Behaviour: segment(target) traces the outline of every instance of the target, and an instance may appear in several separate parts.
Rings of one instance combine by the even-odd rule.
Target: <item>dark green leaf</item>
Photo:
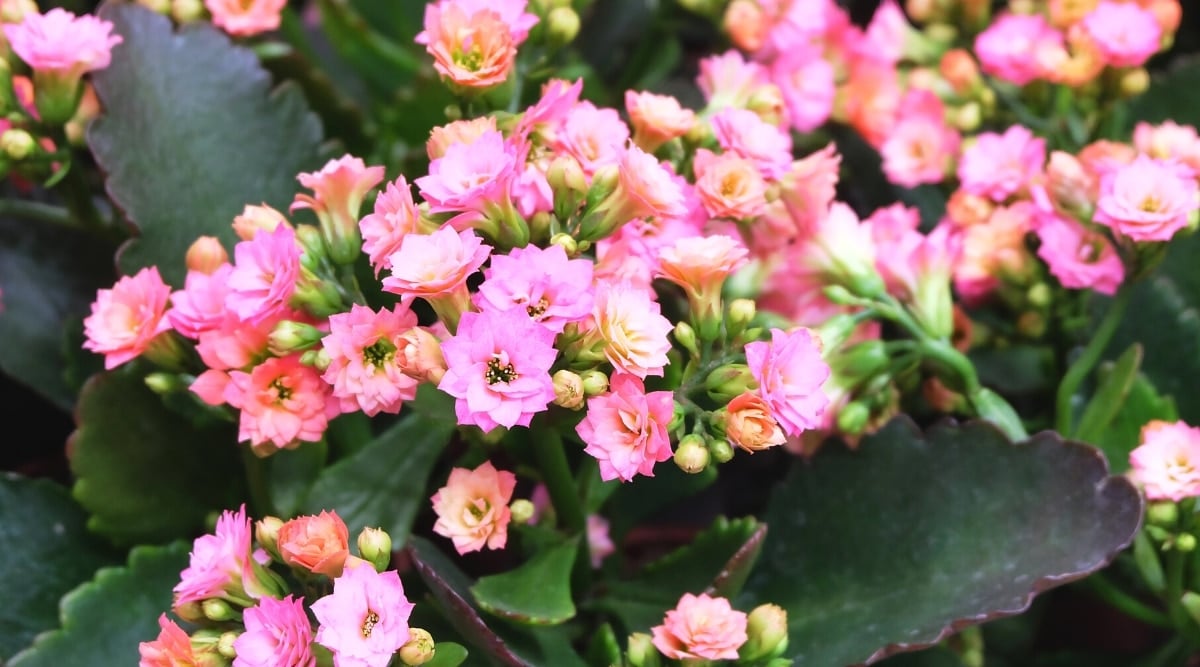
[[[437,642],[434,657],[429,661],[424,663],[424,667],[457,667],[465,662],[469,655],[467,649],[461,645],[451,642]]]
[[[570,577],[578,548],[578,539],[571,539],[557,546],[543,550],[518,568],[504,573],[481,578],[471,589],[477,604],[490,613],[516,622],[534,625],[553,625],[565,622],[575,616],[576,610],[571,596]]]
[[[689,475],[673,465],[663,465],[656,468],[654,477],[639,479],[637,484],[623,484],[614,492],[609,500],[610,516],[612,517],[611,532],[615,539],[620,539],[635,525],[654,514],[693,496],[713,483],[717,476],[715,466],[710,466],[700,473]]]
[[[1107,428],[1101,434],[1095,443],[1104,452],[1113,473],[1125,473],[1129,468],[1129,453],[1140,444],[1140,436],[1142,427],[1151,420],[1176,421],[1179,417],[1173,400],[1169,397],[1161,397],[1144,375],[1137,374],[1123,405]]]
[[[267,460],[269,489],[272,503],[275,511],[285,519],[296,515],[303,500],[324,468],[328,451],[328,445],[322,441],[315,443],[306,443],[300,447],[282,450],[274,454]]]
[[[1098,450],[1046,432],[1014,446],[988,423],[940,424],[923,436],[903,417],[861,442],[857,452],[835,445],[825,447],[809,462],[799,461],[770,504],[765,520],[771,526],[760,564],[751,577],[739,607],[774,601],[788,610],[790,641],[787,654],[801,665],[832,666],[873,662],[891,654],[930,646],[964,626],[1022,612],[1039,592],[1082,577],[1102,567],[1132,540],[1141,522],[1142,504],[1138,490],[1124,477],[1111,477]]]
[[[73,495],[91,515],[87,526],[120,544],[155,543],[192,535],[203,526],[207,513],[232,506],[240,499],[243,479],[234,432],[231,426],[200,428],[164,408],[160,398],[146,387],[135,368],[129,365],[91,378],[81,392],[77,414],[77,427],[68,445],[71,468],[76,477]]]
[[[50,481],[29,479],[6,473],[0,479],[0,551],[4,556],[0,563],[0,579],[4,582],[5,602],[0,608],[0,663],[31,643],[38,633],[58,627],[58,600],[81,583],[90,579],[98,568],[115,562],[115,554],[85,531],[86,514],[70,497],[66,489]]]
[[[1168,71],[1156,76],[1145,94],[1133,101],[1131,118],[1155,123],[1167,120],[1173,120],[1181,124],[1192,125],[1200,124],[1200,59],[1194,56],[1186,59],[1181,59]]]
[[[107,192],[141,233],[121,250],[120,267],[126,271],[158,264],[165,280],[179,287],[183,279],[185,251],[198,235],[215,235],[229,246],[235,241],[230,222],[248,204],[266,203],[283,211],[297,190],[296,174],[319,166],[320,121],[309,110],[300,88],[288,84],[270,92],[271,77],[251,50],[231,44],[230,38],[206,22],[195,23],[175,33],[169,19],[133,3],[108,3],[99,14],[113,23],[124,42],[114,49],[110,66],[94,74],[93,82],[106,112],[92,124],[87,141],[107,177]]]
[[[609,667],[622,664],[622,652],[620,643],[611,625],[605,622],[598,628],[588,646],[588,662],[593,667]]]
[[[395,549],[403,546],[418,510],[428,502],[426,482],[434,464],[453,432],[453,427],[445,422],[432,421],[419,414],[412,414],[382,434],[365,447],[323,471],[302,504],[304,513],[318,513],[323,510],[335,510],[346,523],[352,536],[365,527],[381,527],[391,535]]]
[[[1142,347],[1138,344],[1133,344],[1113,364],[1101,369],[1102,379],[1097,390],[1085,408],[1073,437],[1088,443],[1095,443],[1107,429],[1109,425],[1121,409],[1133,385],[1142,357]]]
[[[187,562],[188,545],[180,542],[164,547],[139,546],[132,550],[127,566],[101,569],[93,580],[72,591],[62,602],[62,629],[40,636],[32,647],[15,657],[9,667],[95,667],[101,665],[134,665],[138,661],[138,643],[153,640],[158,634],[158,617],[171,607],[173,588]]]
[[[113,245],[80,232],[28,220],[0,218],[0,339],[6,343],[0,347],[0,371],[21,382],[67,412],[75,404],[76,392],[65,380],[67,326],[86,316],[99,288],[111,286],[115,278],[112,263]]]

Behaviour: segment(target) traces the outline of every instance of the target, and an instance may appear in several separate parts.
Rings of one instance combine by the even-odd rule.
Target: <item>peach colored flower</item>
[[[296,517],[286,522],[280,527],[278,537],[278,548],[282,561],[289,566],[332,577],[340,576],[349,553],[348,528],[335,512],[323,511],[319,515]]]
[[[602,167],[619,164],[625,152],[625,145],[629,138],[629,129],[615,109],[598,107],[586,100],[573,106],[567,113],[555,133],[554,146],[559,150],[575,158],[587,176],[592,176]]]
[[[739,241],[726,235],[684,237],[662,250],[659,256],[659,275],[687,290],[690,294],[703,295],[718,291],[727,277],[746,264],[747,251]]]
[[[459,554],[485,549],[503,549],[507,541],[507,529],[511,519],[509,506],[516,483],[516,477],[512,472],[496,470],[489,460],[473,470],[455,468],[451,471],[447,484],[436,492],[431,499],[437,518],[433,529],[437,534],[450,538]]]
[[[1052,151],[1046,166],[1044,176],[1035,183],[1032,193],[1040,208],[1049,212],[1057,211],[1071,216],[1090,211],[1098,195],[1099,181],[1094,175],[1085,169],[1083,165],[1074,155],[1061,151]]]
[[[1153,420],[1144,426],[1141,433],[1141,444],[1130,453],[1131,476],[1143,489],[1147,499],[1180,501],[1185,498],[1200,496],[1200,429],[1179,421],[1170,423],[1159,420]]]
[[[274,30],[280,26],[282,11],[287,4],[286,0],[205,0],[204,4],[211,14],[213,23],[231,35],[246,37]]]
[[[682,107],[677,99],[673,96],[628,90],[625,94],[625,106],[634,130],[634,142],[646,152],[653,152],[664,143],[685,134],[692,129],[696,121],[695,113],[690,109]]]
[[[732,444],[748,452],[752,453],[785,443],[786,437],[778,423],[771,414],[769,406],[761,398],[750,392],[746,392],[734,398],[728,405],[725,425],[726,435]]]
[[[213,236],[199,236],[189,247],[185,256],[185,263],[189,271],[194,271],[206,274],[211,274],[221,267],[227,265],[229,258],[228,254],[220,240]]]
[[[430,327],[413,327],[400,336],[398,341],[395,362],[401,371],[411,378],[436,384],[440,382],[447,368],[441,349],[441,341],[450,337],[449,333],[441,324]],[[441,328],[441,335],[435,333],[435,328]]]
[[[105,356],[105,369],[110,370],[142,354],[156,337],[170,328],[170,320],[164,316],[172,289],[163,282],[156,266],[141,269],[135,276],[127,276],[118,280],[111,289],[98,290],[96,301],[92,304],[90,316],[84,319],[85,341],[82,347]]]
[[[666,657],[675,660],[737,660],[738,650],[748,639],[747,630],[748,618],[745,613],[733,609],[726,598],[684,593],[675,609],[667,612],[663,624],[651,629],[653,645]]]
[[[266,456],[278,449],[294,447],[301,441],[316,442],[322,439],[329,419],[340,413],[338,402],[329,395],[330,389],[313,367],[300,363],[298,353],[287,357],[270,358],[255,366],[251,372],[230,371],[230,380],[224,391],[224,398],[230,405],[240,410],[238,440],[249,441],[256,455]]]
[[[265,204],[259,205],[246,205],[242,213],[234,218],[232,225],[236,235],[243,241],[249,241],[255,238],[259,231],[272,232],[281,224],[291,226],[282,213],[270,206]]]
[[[705,209],[712,217],[745,220],[754,218],[761,214],[766,206],[766,183],[755,163],[732,152],[716,155],[706,149],[697,149],[694,160],[694,168],[696,175],[696,192]]]
[[[139,643],[139,650],[140,659],[137,667],[188,667],[197,664],[189,636],[174,622],[164,613],[159,618],[160,634],[152,641]]]
[[[961,251],[954,269],[954,287],[965,300],[976,303],[986,297],[1004,278],[1021,276],[1029,265],[1031,256],[1025,244],[1025,237],[1033,227],[1035,208],[1029,201],[1020,201],[1010,206],[996,208],[986,222],[968,227],[963,231]]]
[[[729,35],[731,40],[739,49],[752,53],[760,49],[763,45],[768,27],[764,10],[756,0],[733,0],[726,8],[723,18],[723,28]]]
[[[427,4],[424,22],[424,31],[427,52],[434,57],[434,68],[446,79],[456,85],[471,88],[488,88],[503,83],[514,66],[517,50],[510,26],[494,11],[482,10],[469,13],[457,3]]]
[[[661,315],[660,305],[651,298],[651,292],[628,283],[609,284],[605,283],[597,287],[593,317],[595,328],[590,335],[603,340],[605,356],[616,369],[644,378],[648,375],[662,375],[664,367],[669,363],[667,354],[672,347],[667,335],[674,329],[672,323]]]

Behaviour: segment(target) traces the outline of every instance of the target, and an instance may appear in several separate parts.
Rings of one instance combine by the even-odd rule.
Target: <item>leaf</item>
[[[87,526],[119,544],[158,543],[191,535],[203,527],[207,513],[236,504],[242,496],[242,474],[235,437],[231,426],[201,428],[164,408],[159,397],[148,389],[134,367],[128,366],[92,377],[81,392],[74,431],[67,445],[71,468],[76,478],[73,495],[91,515]]]
[[[325,441],[313,443],[305,443],[302,447],[282,450],[274,454],[267,460],[270,497],[275,511],[285,519],[296,515],[300,505],[322,471],[328,454],[328,446]]]
[[[738,607],[773,601],[788,610],[790,638],[787,654],[799,665],[829,666],[870,663],[889,655],[931,646],[963,627],[1022,612],[1039,592],[1085,576],[1105,565],[1132,540],[1141,523],[1142,503],[1138,490],[1124,477],[1110,477],[1102,456],[1094,447],[1063,440],[1048,431],[1014,446],[988,423],[940,424],[923,436],[908,419],[900,418],[863,440],[856,452],[836,445],[822,448],[809,463],[798,461],[771,501],[765,519],[771,527],[758,568],[752,574]]]
[[[1159,74],[1152,79],[1151,86],[1146,93],[1132,102],[1131,107],[1133,119],[1156,123],[1168,120],[1174,120],[1180,124],[1193,125],[1200,124],[1200,58],[1192,57],[1179,59],[1168,71]]]
[[[462,664],[467,660],[469,654],[466,648],[459,644],[451,642],[437,642],[434,657],[423,665],[426,667],[457,667]]]
[[[131,552],[127,566],[100,569],[92,581],[77,588],[64,598],[61,607],[62,629],[41,635],[32,647],[14,657],[9,667],[93,667],[97,665],[134,665],[138,659],[138,643],[155,639],[159,630],[156,619],[171,606],[173,588],[187,562],[188,545],[180,541],[165,547],[138,546]]]
[[[175,33],[169,19],[134,3],[109,3],[98,14],[113,23],[124,42],[114,49],[110,66],[92,76],[105,113],[91,125],[87,141],[106,177],[109,196],[141,233],[120,250],[119,265],[127,273],[148,265],[158,265],[165,280],[178,287],[183,282],[185,251],[198,235],[214,235],[230,247],[235,240],[230,222],[248,204],[265,203],[284,211],[298,188],[295,175],[319,166],[320,122],[307,105],[299,87],[287,83],[270,92],[271,78],[251,50],[232,44],[230,38],[206,22],[193,23]]]
[[[418,510],[428,502],[426,483],[433,466],[455,429],[449,423],[430,420],[419,414],[412,414],[386,431],[359,451],[324,470],[301,505],[304,513],[316,514],[323,510],[335,510],[347,525],[352,536],[365,527],[380,527],[387,531],[397,549],[404,545]]]
[[[112,285],[114,274],[111,261],[113,246],[81,232],[27,220],[0,217],[0,339],[6,342],[0,348],[0,370],[43,396],[65,411],[69,411],[76,401],[76,391],[65,379],[67,361],[64,354],[67,338],[64,333],[70,325],[86,315],[98,289]]]
[[[486,611],[506,619],[530,625],[556,625],[575,617],[576,610],[571,596],[570,577],[578,549],[578,539],[574,538],[556,546],[543,550],[521,566],[505,573],[483,577],[470,589],[476,601]]]
[[[1105,373],[1097,390],[1085,408],[1079,424],[1073,437],[1085,442],[1092,443],[1096,442],[1121,409],[1131,389],[1142,359],[1142,347],[1135,343],[1128,348],[1108,369],[1100,369]]]
[[[0,515],[5,519],[0,524],[0,552],[5,556],[0,562],[0,581],[4,582],[5,604],[0,606],[0,662],[29,645],[38,633],[58,626],[58,600],[79,584],[91,578],[97,569],[114,561],[114,553],[85,531],[86,514],[70,497],[66,489],[48,480],[26,478],[6,473],[0,476]]]
[[[658,512],[692,497],[713,483],[717,476],[715,466],[710,466],[700,473],[689,475],[673,465],[663,465],[656,468],[654,477],[639,479],[637,484],[622,484],[612,495],[609,502],[611,521],[611,535],[618,540],[641,521]]]
[[[1137,374],[1124,403],[1109,425],[1100,435],[1095,443],[1105,453],[1109,466],[1114,473],[1123,473],[1129,470],[1129,453],[1140,444],[1140,435],[1142,427],[1151,420],[1176,421],[1179,417],[1173,400],[1169,397],[1161,397],[1143,374]]]

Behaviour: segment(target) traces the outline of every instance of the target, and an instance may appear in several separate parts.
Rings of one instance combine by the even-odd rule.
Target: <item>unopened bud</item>
[[[1150,77],[1144,66],[1130,69],[1123,73],[1120,79],[1119,89],[1122,96],[1129,98],[1134,97],[1141,94],[1147,90],[1150,84]]]
[[[158,14],[166,15],[171,12],[171,0],[136,0],[136,3]]]
[[[836,423],[839,431],[849,435],[856,435],[862,433],[870,419],[870,410],[864,403],[857,401],[851,401],[841,408],[838,413]]]
[[[674,338],[694,357],[699,357],[699,351],[696,342],[696,335],[694,330],[688,323],[681,321],[674,327]]]
[[[564,192],[585,193],[588,189],[587,179],[579,163],[575,158],[564,154],[556,157],[552,160],[547,170],[547,181],[555,193]]]
[[[552,10],[547,17],[547,41],[551,47],[563,46],[573,41],[579,32],[581,24],[579,15],[570,7],[562,6]]]
[[[222,633],[218,639],[217,646],[217,653],[223,657],[230,659],[236,658],[236,651],[234,647],[234,643],[238,637],[239,633],[230,631]]]
[[[205,10],[205,6],[202,0],[171,0],[171,13],[173,18],[180,23],[189,23],[200,19],[203,15]]]
[[[550,240],[550,244],[562,247],[568,257],[573,257],[577,255],[579,251],[579,244],[571,235],[559,232],[553,235]]]
[[[371,563],[377,572],[382,572],[388,569],[392,555],[392,539],[387,532],[379,528],[365,527],[359,534],[356,543],[360,557]]]
[[[434,658],[436,648],[434,640],[429,632],[420,628],[409,628],[410,638],[399,650],[399,658],[404,665],[415,667],[426,663]]]
[[[208,275],[213,273],[221,266],[227,263],[229,259],[228,254],[220,240],[213,236],[200,236],[190,245],[186,253],[185,262],[189,271],[194,271]]]
[[[201,604],[204,617],[215,622],[222,622],[240,619],[241,615],[227,602],[219,598],[210,598],[204,600]]]
[[[1028,311],[1021,314],[1017,320],[1017,330],[1024,336],[1030,338],[1039,338],[1046,332],[1048,324],[1045,316],[1036,311]]]
[[[0,134],[0,148],[7,157],[15,161],[22,160],[31,154],[36,148],[36,141],[28,131],[17,128],[11,128]]]
[[[295,229],[296,239],[302,250],[301,263],[303,267],[311,271],[316,271],[328,254],[324,239],[319,228],[306,224],[300,224]]]
[[[178,603],[172,607],[172,611],[182,620],[192,623],[202,622],[205,618],[202,607],[199,601],[188,601],[190,602]]]
[[[325,334],[314,326],[289,320],[283,320],[275,325],[268,337],[268,347],[273,354],[283,356],[309,348],[321,340]]]
[[[674,463],[687,474],[695,474],[701,472],[708,466],[711,455],[702,436],[695,434],[690,434],[681,439],[674,454]]]
[[[680,403],[675,402],[673,408],[673,415],[668,427],[668,432],[675,432],[683,426],[686,418],[686,411]]]
[[[968,50],[959,48],[948,50],[942,55],[939,65],[939,72],[946,81],[958,95],[966,96],[977,88],[982,82],[978,65]]]
[[[1189,533],[1183,533],[1176,536],[1175,541],[1175,547],[1179,552],[1187,553],[1195,550],[1197,543],[1196,537]]]
[[[144,378],[145,385],[158,395],[166,395],[183,391],[187,389],[189,384],[179,374],[164,372],[152,372]]]
[[[732,444],[723,438],[712,438],[707,441],[708,450],[714,461],[721,463],[725,463],[731,460],[734,456],[735,451]]]
[[[756,304],[752,299],[738,298],[729,302],[726,326],[729,334],[735,336],[743,331],[748,324],[752,321],[756,314]]]
[[[581,373],[581,378],[584,395],[588,397],[596,396],[607,392],[609,388],[609,377],[604,373],[595,369],[585,371]]]
[[[753,662],[776,656],[786,649],[788,634],[787,613],[782,607],[772,604],[763,604],[750,611],[747,621],[747,641],[738,651],[740,660],[744,662]]]
[[[581,376],[569,370],[564,369],[555,372],[552,379],[555,396],[553,403],[561,407],[574,410],[582,408],[584,404],[584,390]]]
[[[240,239],[246,241],[252,240],[259,231],[273,232],[280,224],[288,224],[283,214],[266,204],[260,205],[246,205],[242,213],[234,218],[232,225],[235,232]]]
[[[1166,527],[1174,527],[1178,521],[1179,515],[1178,507],[1174,502],[1168,501],[1151,502],[1147,508],[1147,521],[1151,524]]]
[[[517,499],[512,502],[509,507],[512,521],[517,524],[524,524],[529,522],[533,517],[536,512],[536,507],[530,500],[524,499]]]
[[[260,546],[274,557],[278,557],[278,539],[280,530],[284,523],[280,518],[272,516],[266,516],[259,520],[255,524],[255,537]]]
[[[973,101],[965,104],[957,109],[954,115],[954,123],[957,129],[963,132],[971,132],[979,128],[982,122],[982,109],[979,103]]]
[[[711,398],[718,403],[727,403],[736,397],[748,391],[751,387],[756,386],[756,381],[748,366],[744,364],[728,364],[719,367],[708,374],[705,380],[705,388]]]
[[[658,651],[653,644],[651,636],[644,633],[634,633],[628,638],[627,656],[630,667],[659,667],[661,663]]]
[[[586,202],[588,210],[594,208],[615,191],[619,181],[619,168],[615,165],[605,165],[597,170],[593,175],[591,184],[586,193]]]
[[[300,358],[300,363],[314,368],[319,371],[324,372],[328,367],[331,362],[328,352],[323,348],[319,349],[311,349],[304,352]]]

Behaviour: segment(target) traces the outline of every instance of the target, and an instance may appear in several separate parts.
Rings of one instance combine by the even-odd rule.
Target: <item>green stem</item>
[[[535,427],[532,433],[533,447],[538,466],[555,511],[568,532],[572,534],[583,534],[586,524],[586,517],[567,461],[561,436],[553,427]]]
[[[68,210],[58,206],[27,200],[11,198],[0,200],[0,216],[7,217],[12,217],[64,227],[76,229],[82,228],[79,222]]]
[[[1130,617],[1158,627],[1167,628],[1173,627],[1170,618],[1165,614],[1151,607],[1122,590],[1110,581],[1100,572],[1082,581],[1083,585],[1092,593],[1106,603]]]
[[[1056,403],[1056,430],[1064,436],[1070,436],[1073,432],[1072,400],[1083,380],[1097,363],[1105,350],[1122,319],[1132,293],[1131,287],[1123,284],[1093,336],[1079,357],[1073,362],[1064,375],[1057,392]]]
[[[276,512],[272,502],[267,480],[266,461],[254,454],[249,445],[241,445],[243,467],[245,472],[249,495],[251,514],[258,517],[275,516]]]
[[[1166,579],[1166,602],[1168,606],[1168,614],[1174,627],[1182,632],[1188,629],[1192,622],[1187,611],[1183,606],[1181,600],[1183,595],[1185,567],[1187,554],[1173,548],[1167,552],[1165,559]]]

